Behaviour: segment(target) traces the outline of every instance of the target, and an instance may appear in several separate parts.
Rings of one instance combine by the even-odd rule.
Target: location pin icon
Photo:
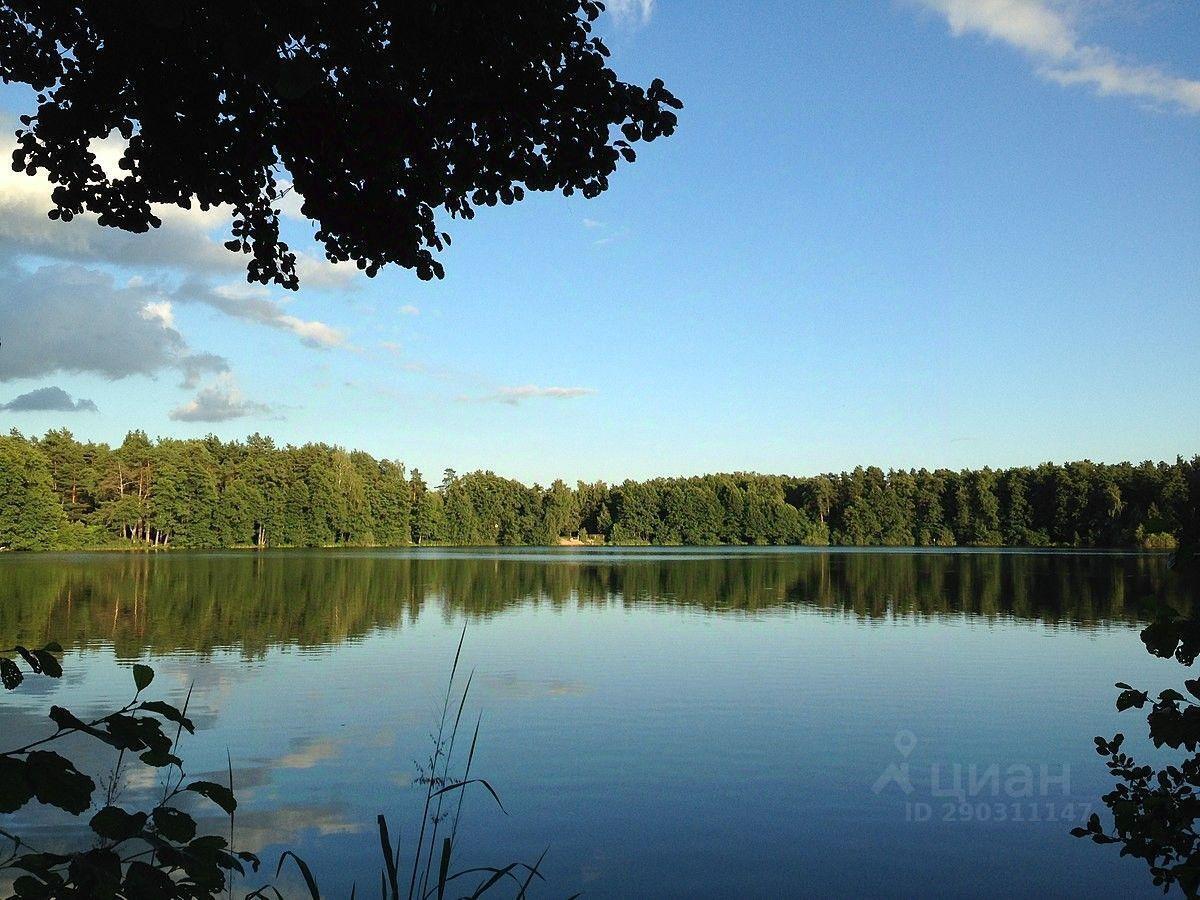
[[[896,733],[895,742],[895,746],[902,756],[909,757],[917,742],[916,736],[910,731],[905,729],[901,729]]]

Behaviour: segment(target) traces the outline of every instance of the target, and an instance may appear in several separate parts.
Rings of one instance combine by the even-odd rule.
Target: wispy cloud
[[[416,306],[411,304],[407,304],[400,307],[399,311],[402,315],[411,316],[418,316],[420,313],[420,309]]]
[[[648,23],[652,16],[656,0],[607,0],[606,8],[610,15],[618,22],[628,24],[643,24]]]
[[[217,376],[213,382],[200,389],[194,398],[171,411],[169,416],[172,420],[186,422],[220,422],[255,415],[269,414],[272,410],[268,405],[247,399],[229,374]]]
[[[605,223],[595,219],[585,217],[582,221],[583,227],[590,229],[601,229],[605,227]]]
[[[1125,59],[1108,47],[1086,44],[1080,37],[1073,12],[1076,6],[1053,0],[919,0],[924,6],[944,15],[954,36],[974,33],[1005,43],[1029,55],[1034,60],[1040,77],[1064,85],[1085,85],[1101,95],[1125,96],[1192,114],[1200,114],[1200,80],[1173,75],[1157,65],[1141,64]]]
[[[182,302],[199,302],[214,308],[230,316],[292,333],[308,346],[318,348],[343,347],[347,345],[347,334],[342,330],[317,320],[306,320],[287,313],[282,303],[272,298],[268,289],[260,285],[234,283],[211,286],[197,279],[189,279],[172,295]]]
[[[462,395],[458,398],[461,402],[495,402],[515,406],[528,399],[542,398],[564,400],[597,394],[596,388],[574,387],[524,385],[502,387],[490,393],[478,396]]]
[[[0,405],[0,410],[19,412],[49,411],[62,412],[98,411],[96,404],[90,399],[73,400],[67,392],[56,386],[49,386],[30,391]]]

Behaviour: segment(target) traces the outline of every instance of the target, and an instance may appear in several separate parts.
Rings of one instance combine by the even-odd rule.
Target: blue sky
[[[452,225],[444,282],[428,284],[397,268],[370,280],[314,260],[300,294],[250,293],[239,280],[242,258],[221,250],[222,220],[180,215],[146,238],[45,221],[36,181],[15,174],[0,176],[0,403],[52,385],[97,410],[0,411],[0,425],[35,433],[65,424],[82,437],[118,441],[129,427],[169,436],[270,434],[282,442],[325,440],[403,460],[429,473],[486,468],[529,481],[640,477],[722,470],[810,473],[875,463],[885,467],[1037,464],[1040,460],[1171,458],[1200,451],[1200,22],[1200,6],[1147,0],[909,0],[863,3],[729,3],[624,0],[602,24],[621,76],[644,83],[659,75],[686,104],[675,137],[646,146],[599,200],[544,195]],[[320,257],[301,220],[288,221],[288,241]],[[0,106],[13,116],[25,95],[6,88]]]

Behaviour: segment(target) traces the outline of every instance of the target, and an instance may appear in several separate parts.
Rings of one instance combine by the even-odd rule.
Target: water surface
[[[42,731],[50,702],[88,713],[125,702],[133,661],[147,662],[160,673],[151,690],[179,702],[194,681],[191,711],[200,728],[182,747],[192,773],[223,771],[230,753],[239,799],[237,843],[272,854],[291,846],[309,860],[330,897],[379,879],[374,818],[381,811],[411,839],[420,823],[415,761],[427,755],[455,645],[466,622],[463,667],[475,672],[469,711],[484,714],[475,766],[502,793],[507,817],[482,794],[470,796],[461,835],[462,863],[534,860],[548,844],[545,896],[769,896],[810,893],[1156,896],[1140,864],[1068,836],[1110,784],[1090,738],[1124,729],[1143,747],[1144,720],[1113,711],[1114,680],[1159,689],[1182,681],[1182,669],[1146,655],[1136,633],[1161,599],[1183,609],[1160,556],[1084,553],[849,551],[725,548],[657,550],[445,550],[170,554],[6,555],[0,558],[0,634],[4,643],[58,640],[67,648],[65,679],[54,685],[32,682],[0,703],[0,731],[6,745]],[[62,819],[26,821],[43,843],[66,839]],[[154,786],[136,776],[122,787],[131,803]]]

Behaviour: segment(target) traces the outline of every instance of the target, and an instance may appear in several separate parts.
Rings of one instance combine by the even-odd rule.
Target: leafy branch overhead
[[[296,256],[280,236],[281,199],[295,189],[330,262],[353,261],[370,276],[390,262],[415,270],[423,280],[443,275],[435,256],[451,239],[437,224],[437,210],[469,220],[478,206],[519,201],[528,190],[599,196],[621,160],[634,161],[633,143],[673,134],[681,104],[658,78],[647,88],[621,81],[608,64],[609,50],[592,29],[604,6],[595,0],[515,0],[491,5],[445,0],[207,2],[184,4],[107,0],[0,0],[0,78],[38,90],[36,111],[22,117],[12,166],[31,175],[44,171],[53,184],[51,218],[67,221],[87,210],[104,225],[141,233],[160,224],[151,204],[227,206],[234,212],[229,248],[248,254],[247,280],[297,288]],[[89,144],[116,131],[128,142],[117,174],[104,172]]]

